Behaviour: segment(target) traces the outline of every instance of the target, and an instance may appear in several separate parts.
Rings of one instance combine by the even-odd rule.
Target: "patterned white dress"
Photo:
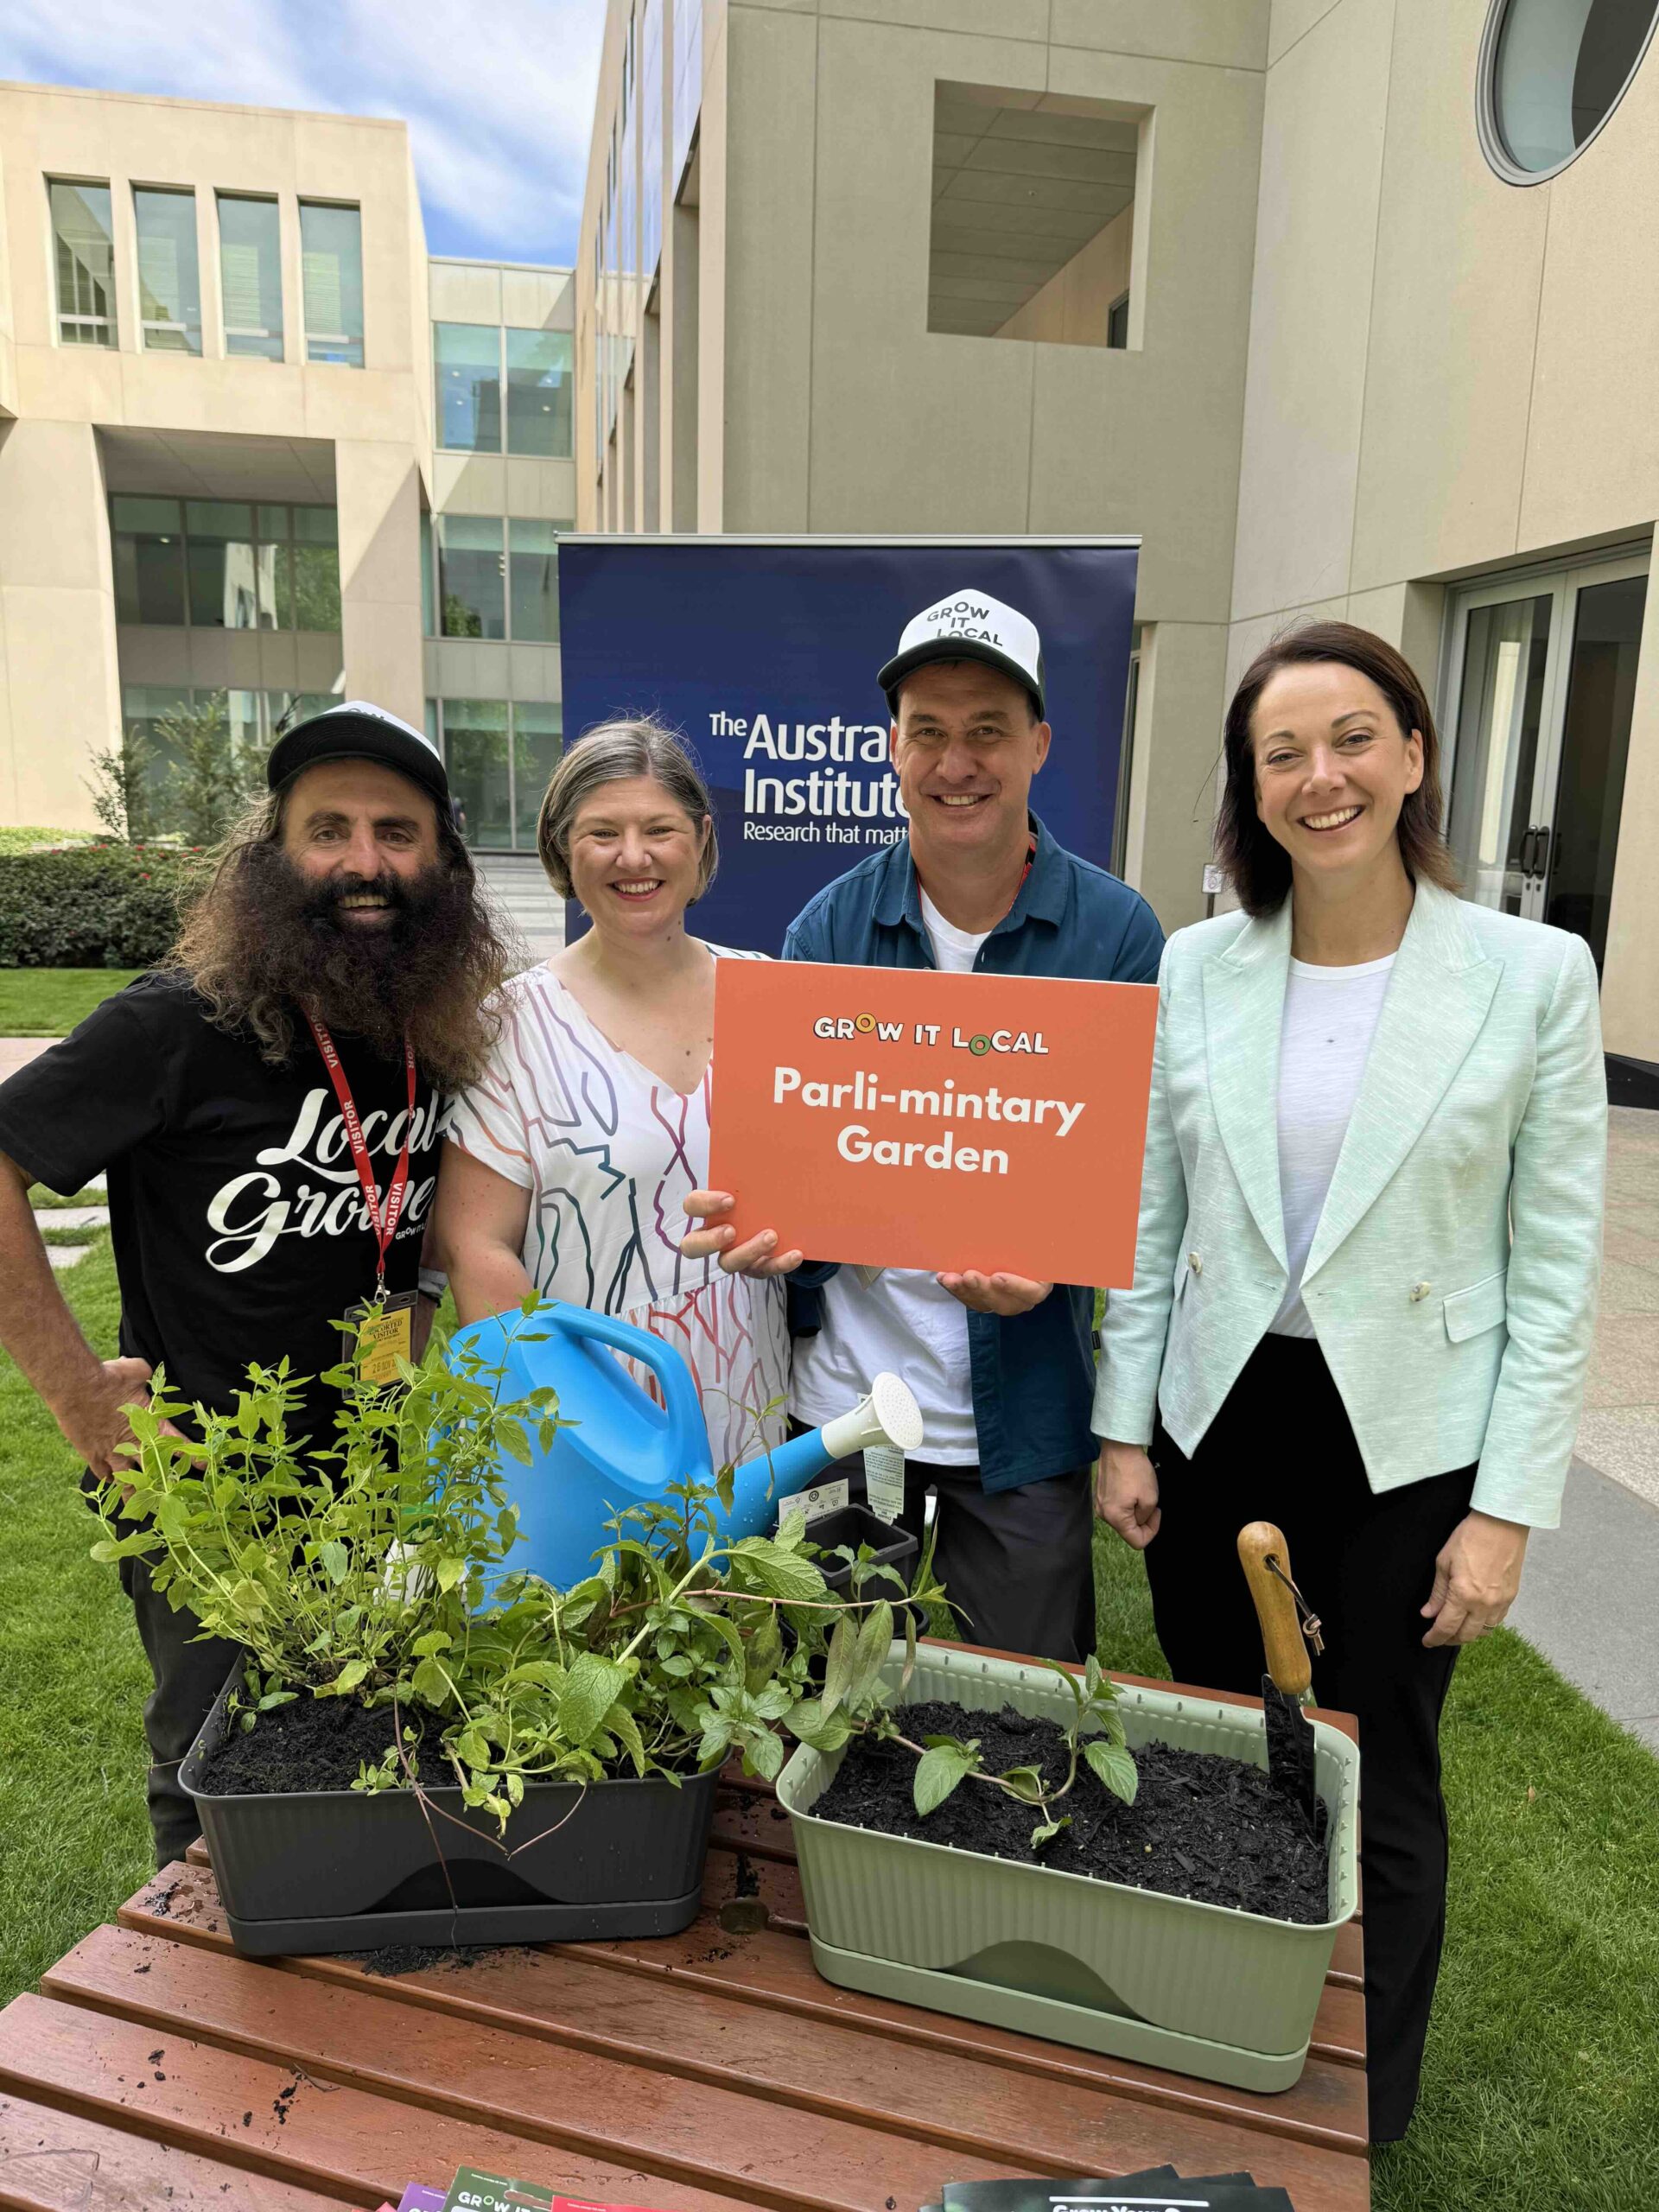
[[[678,1350],[692,1371],[705,1418],[715,1469],[744,1461],[784,1440],[789,1352],[782,1283],[722,1274],[715,1260],[690,1261],[681,1254],[686,1193],[707,1185],[713,1064],[693,1091],[682,1094],[607,1039],[549,967],[538,966],[506,984],[504,1026],[485,1076],[458,1101],[448,1135],[468,1154],[531,1195],[522,1262],[540,1293],[627,1320]],[[660,1402],[654,1379],[638,1362],[624,1360],[631,1373]],[[709,945],[715,958],[765,957]]]

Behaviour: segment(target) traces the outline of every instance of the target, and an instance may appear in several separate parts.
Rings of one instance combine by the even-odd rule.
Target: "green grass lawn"
[[[1659,1763],[1572,1689],[1517,1636],[1501,1630],[1460,1661],[1443,1730],[1454,1861],[1447,1948],[1418,2120],[1408,2142],[1374,2158],[1376,2212],[1644,2212],[1659,2204],[1659,2038],[1654,2029],[1654,1993],[1659,1986]],[[137,1888],[149,1868],[140,1713],[148,1671],[114,1574],[87,1559],[92,1528],[76,1500],[76,1470],[54,1426],[9,1363],[0,1359],[0,2002],[10,1999]],[[1122,1670],[1164,1676],[1139,1558],[1103,1532],[1097,1546],[1102,1656]],[[112,1349],[118,1305],[107,1236],[99,1233],[93,1251],[64,1280],[70,1300],[95,1344]]]
[[[105,968],[73,969],[0,968],[0,1037],[60,1037],[67,1034],[106,997],[119,989],[141,971]]]

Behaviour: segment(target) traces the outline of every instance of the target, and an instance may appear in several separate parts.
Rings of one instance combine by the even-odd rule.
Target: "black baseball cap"
[[[452,804],[444,764],[435,745],[425,734],[385,709],[363,701],[347,701],[305,719],[277,739],[267,760],[267,786],[275,792],[306,767],[329,759],[362,759],[381,763],[408,777],[432,796],[446,819]]]

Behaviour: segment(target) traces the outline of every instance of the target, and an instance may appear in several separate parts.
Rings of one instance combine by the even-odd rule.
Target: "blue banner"
[[[906,830],[896,778],[888,762],[888,714],[875,677],[911,618],[949,594],[986,592],[1030,617],[1042,635],[1052,748],[1033,790],[1033,806],[1066,847],[1100,865],[1110,865],[1139,545],[1118,540],[899,541],[604,536],[562,539],[559,561],[564,732],[569,742],[601,721],[647,713],[689,739],[714,795],[721,855],[719,875],[691,917],[696,935],[716,943],[778,954],[787,926],[817,889]],[[586,925],[574,906],[566,917],[572,937]]]

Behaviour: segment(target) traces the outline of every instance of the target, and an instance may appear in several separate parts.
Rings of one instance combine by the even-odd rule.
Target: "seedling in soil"
[[[1081,1764],[1108,1789],[1128,1804],[1135,1801],[1138,1777],[1116,1704],[1116,1690],[1090,1653],[1081,1677],[1052,1662],[1041,1661],[1066,1684],[1073,1700],[1073,1713],[1063,1732],[1069,1760],[1064,1782],[1051,1789],[1038,1768],[1025,1764],[992,1773],[982,1766],[980,1740],[932,1733],[918,1743],[905,1734],[882,1689],[880,1672],[891,1630],[891,1608],[883,1603],[860,1624],[849,1618],[838,1622],[830,1637],[822,1696],[799,1703],[785,1724],[801,1741],[828,1755],[861,1733],[891,1741],[915,1754],[918,1764],[912,1791],[918,1813],[924,1817],[940,1806],[964,1780],[987,1785],[1035,1808],[1042,1815],[1031,1834],[1032,1847],[1038,1849],[1070,1825],[1071,1815],[1058,1809],[1076,1784]],[[898,1694],[901,1697],[914,1671],[916,1651],[914,1620],[906,1618],[906,1659]],[[918,1582],[931,1582],[931,1541]],[[888,1616],[885,1628],[876,1616]]]

